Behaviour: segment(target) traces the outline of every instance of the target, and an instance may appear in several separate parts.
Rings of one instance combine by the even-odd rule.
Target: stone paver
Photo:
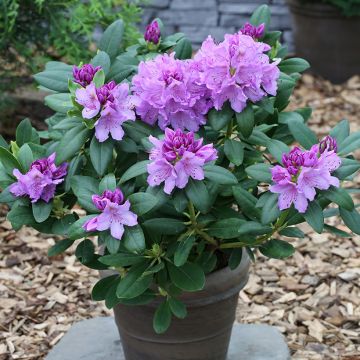
[[[50,352],[45,360],[110,360],[114,359],[119,360],[125,359],[124,356],[116,327],[112,317],[99,317],[92,319],[84,320],[73,325],[66,335],[60,341]],[[229,350],[228,360],[290,360],[289,351],[282,335],[273,327],[266,325],[249,325],[235,324],[234,327]]]

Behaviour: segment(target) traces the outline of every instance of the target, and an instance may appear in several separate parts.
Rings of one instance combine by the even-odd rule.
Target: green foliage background
[[[92,36],[96,25],[104,28],[117,19],[121,18],[125,22],[124,47],[134,43],[139,35],[136,24],[140,19],[141,10],[138,5],[142,0],[130,1],[126,0],[0,0],[0,48],[2,61],[7,65],[16,63],[17,67],[21,67],[23,72],[24,68],[31,73],[39,70],[47,60],[64,58],[67,62],[75,64],[90,59],[96,47],[92,45]],[[9,65],[9,71],[16,72],[16,67]]]

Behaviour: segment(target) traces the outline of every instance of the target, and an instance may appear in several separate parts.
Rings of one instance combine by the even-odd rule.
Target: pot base
[[[124,355],[116,326],[113,317],[101,317],[82,321],[73,325],[69,331],[51,351],[45,359],[49,360],[125,360]],[[290,356],[288,348],[281,333],[275,328],[267,325],[257,325],[235,324],[233,328],[227,360],[289,360]]]

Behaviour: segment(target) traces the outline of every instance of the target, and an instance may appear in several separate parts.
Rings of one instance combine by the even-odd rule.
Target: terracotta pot
[[[182,320],[173,318],[170,328],[163,334],[159,335],[154,332],[152,325],[154,312],[160,300],[155,301],[147,305],[141,306],[131,306],[117,305],[114,309],[116,323],[118,327],[124,351],[127,360],[225,360],[228,348],[237,305],[239,291],[247,284],[250,260],[244,251],[244,256],[238,268],[233,271],[228,268],[221,269],[207,276],[205,288],[199,292],[182,294],[181,300],[187,305],[188,316]]]
[[[336,7],[318,2],[313,2],[305,3],[299,0],[287,0],[293,18],[294,32],[294,38],[297,55],[304,58],[310,62],[311,66],[311,71],[335,83],[340,83],[345,81],[352,76],[360,73],[360,43],[356,38],[360,31],[360,16],[347,17],[341,14],[341,11]]]

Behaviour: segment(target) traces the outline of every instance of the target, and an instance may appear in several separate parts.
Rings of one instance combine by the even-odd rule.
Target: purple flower
[[[247,22],[246,22],[244,26],[240,30],[243,35],[247,35],[253,37],[251,38],[257,39],[261,38],[264,34],[265,28],[265,24],[263,23],[258,26],[253,25]]]
[[[233,35],[226,34],[224,41],[218,44],[209,36],[203,43],[201,48],[195,56],[200,72],[201,83],[205,84],[211,93],[211,97],[217,110],[221,109],[225,101],[229,101],[233,109],[237,112],[241,112],[246,106],[247,101],[257,102],[269,94],[275,96],[277,91],[277,80],[280,74],[278,67],[279,60],[271,63],[269,58],[265,53],[272,48],[264,43],[256,41],[251,37],[240,32]]]
[[[33,203],[41,199],[48,203],[54,196],[57,185],[63,182],[67,172],[67,163],[64,163],[57,167],[55,164],[55,160],[56,154],[54,153],[47,158],[43,158],[35,161],[31,164],[29,171],[25,174],[22,174],[18,169],[14,169],[13,173],[18,181],[10,186],[10,192],[17,197],[24,196],[29,196],[29,197]]]
[[[133,226],[137,225],[137,215],[130,211],[130,203],[127,199],[124,203],[124,197],[120,189],[115,189],[115,191],[105,190],[101,196],[97,195],[93,195],[92,200],[96,207],[101,210],[101,214],[87,221],[83,226],[85,230],[90,232],[95,231],[101,231],[110,230],[111,236],[121,241],[124,231],[124,225],[129,226]]]
[[[157,21],[155,20],[148,24],[145,31],[144,38],[147,42],[151,42],[156,45],[159,43],[160,38],[161,34],[159,25]]]
[[[293,204],[300,213],[306,212],[308,205],[308,201],[314,201],[316,194],[316,189],[323,190],[327,190],[331,186],[340,187],[340,180],[330,174],[341,166],[341,160],[334,149],[333,143],[328,138],[327,145],[322,153],[321,150],[321,144],[315,145],[308,151],[303,151],[297,147],[291,150],[289,154],[284,154],[282,160],[284,167],[278,165],[272,168],[272,179],[275,184],[270,187],[270,191],[274,193],[279,193],[278,205],[280,210],[288,209]]]
[[[117,85],[113,80],[97,89],[94,83],[92,83],[85,88],[77,89],[75,93],[77,102],[83,106],[82,115],[84,119],[91,119],[101,114],[95,123],[95,135],[99,142],[102,142],[108,139],[110,134],[113,139],[118,140],[122,140],[124,133],[122,126],[123,122],[130,120],[134,121],[135,119],[134,104],[135,98],[129,95],[129,84],[123,83]]]
[[[151,136],[149,138],[154,146],[149,157],[152,161],[147,167],[149,175],[147,181],[150,186],[157,186],[164,182],[164,189],[165,193],[170,194],[175,187],[183,189],[186,186],[190,177],[196,180],[204,180],[204,175],[203,166],[208,162],[216,160],[218,152],[214,149],[212,144],[203,145],[203,138],[195,140],[193,132],[184,133],[178,128],[175,132],[169,128],[165,128],[165,138],[160,140]]]
[[[84,64],[80,69],[76,66],[73,67],[73,73],[74,81],[79,84],[83,87],[85,87],[91,83],[97,71],[102,70],[101,66],[97,66],[95,67],[91,64]]]
[[[136,111],[143,121],[153,126],[158,121],[159,126],[163,131],[166,127],[170,126],[174,129],[197,131],[200,125],[204,125],[206,121],[205,115],[212,106],[212,103],[209,97],[210,94],[204,85],[200,84],[199,70],[193,60],[178,60],[174,58],[174,53],[157,56],[155,59],[140,63],[138,70],[138,74],[133,77],[132,82],[132,90],[138,99],[138,103],[136,107]]]
[[[336,139],[328,135],[321,141],[319,145],[319,149],[320,153],[324,153],[327,149],[327,151],[332,151],[337,152],[337,143]]]

